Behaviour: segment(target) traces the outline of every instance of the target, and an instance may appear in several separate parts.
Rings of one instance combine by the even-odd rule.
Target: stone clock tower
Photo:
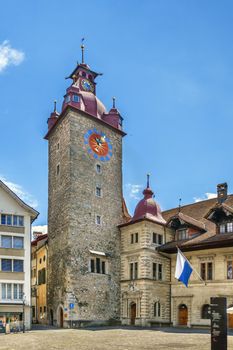
[[[122,138],[125,134],[122,130],[122,118],[119,112],[115,107],[115,100],[111,109],[108,113],[103,104],[96,96],[96,84],[95,80],[99,74],[91,70],[89,66],[83,62],[76,67],[69,77],[72,81],[65,94],[61,115],[56,110],[56,106],[48,121],[48,131],[45,137],[49,144],[49,198],[48,221],[49,251],[48,292],[48,315],[50,322],[61,327],[78,327],[87,324],[107,324],[120,319],[120,234],[117,226],[124,221],[123,215],[122,180]]]

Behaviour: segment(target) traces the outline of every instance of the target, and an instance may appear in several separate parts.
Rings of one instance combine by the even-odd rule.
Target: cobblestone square
[[[38,350],[51,350],[55,349],[70,350],[150,350],[180,349],[197,350],[210,350],[210,334],[205,331],[173,329],[129,329],[113,328],[109,329],[95,328],[96,329],[80,330],[50,329],[32,331],[18,334],[0,335],[0,350],[25,350],[29,349]],[[233,349],[233,336],[228,336],[228,350]]]

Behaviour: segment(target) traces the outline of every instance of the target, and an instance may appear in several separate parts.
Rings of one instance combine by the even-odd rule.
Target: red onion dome
[[[148,176],[147,187],[143,192],[144,198],[137,204],[133,217],[131,221],[136,221],[142,219],[149,219],[154,221],[160,224],[166,224],[166,222],[162,216],[160,207],[153,198],[153,192],[149,187],[149,178]]]

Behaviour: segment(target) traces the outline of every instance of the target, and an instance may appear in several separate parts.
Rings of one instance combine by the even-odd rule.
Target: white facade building
[[[17,329],[25,324],[26,329],[29,329],[31,325],[31,289],[30,285],[31,279],[31,224],[37,217],[39,213],[35,210],[26,204],[0,180],[0,329],[7,324],[12,328]]]

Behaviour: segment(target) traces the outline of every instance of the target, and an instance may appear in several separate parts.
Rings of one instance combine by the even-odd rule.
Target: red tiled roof
[[[199,249],[203,249],[208,246],[211,247],[218,245],[220,246],[224,245],[228,245],[233,246],[233,233],[220,234],[216,234],[216,225],[212,222],[206,218],[208,213],[209,213],[216,207],[223,206],[227,210],[233,213],[233,195],[228,195],[227,199],[223,204],[219,204],[216,198],[211,199],[187,205],[183,206],[179,209],[179,207],[164,211],[162,214],[166,221],[170,221],[172,217],[176,217],[180,212],[181,216],[186,219],[185,221],[189,219],[190,223],[198,222],[205,227],[206,232],[198,235],[190,239],[169,242],[161,246],[160,250],[163,251],[172,252],[176,251],[176,246],[182,247],[184,250]]]

